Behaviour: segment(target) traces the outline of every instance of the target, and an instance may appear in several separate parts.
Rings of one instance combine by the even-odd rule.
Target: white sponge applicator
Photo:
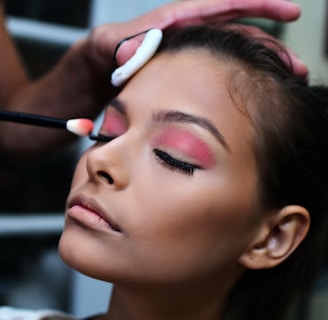
[[[159,29],[150,29],[146,34],[141,44],[138,48],[133,56],[124,64],[115,70],[114,71],[111,76],[111,82],[114,86],[119,87],[131,77],[150,60],[157,50],[161,42],[163,35],[162,31]]]

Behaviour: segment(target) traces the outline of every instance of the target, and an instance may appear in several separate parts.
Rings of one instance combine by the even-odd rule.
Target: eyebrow
[[[195,124],[201,127],[211,133],[218,142],[228,151],[230,151],[230,148],[225,138],[221,132],[211,122],[205,118],[190,114],[178,111],[160,111],[153,114],[152,118],[154,122],[163,123],[170,123],[174,122],[181,123],[188,123]],[[115,97],[108,102],[108,106],[112,107],[122,114],[126,115],[126,108],[123,102],[116,97]]]
[[[114,97],[108,102],[107,107],[112,107],[122,114],[125,115],[126,113],[126,108],[123,102],[116,97]]]
[[[153,122],[167,122],[188,123],[195,124],[210,132],[219,143],[228,151],[230,151],[230,148],[225,138],[222,134],[210,121],[205,118],[178,111],[159,111],[153,115]]]

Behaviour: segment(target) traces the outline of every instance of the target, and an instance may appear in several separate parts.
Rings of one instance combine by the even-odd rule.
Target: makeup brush
[[[0,110],[0,121],[6,121],[26,124],[45,127],[52,128],[60,128],[68,130],[70,132],[80,136],[85,136],[90,134],[94,128],[94,124],[92,120],[86,118],[82,118],[70,119],[66,120],[57,118],[44,116],[19,112],[8,111]]]

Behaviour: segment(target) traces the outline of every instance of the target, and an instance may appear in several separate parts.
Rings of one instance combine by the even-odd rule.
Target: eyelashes
[[[92,140],[99,142],[101,142],[106,143],[111,141],[117,137],[118,136],[108,136],[101,134],[96,134],[98,135],[93,134],[89,134],[89,139]]]
[[[196,169],[202,169],[200,166],[184,161],[179,160],[171,156],[167,153],[161,150],[155,148],[153,151],[156,156],[158,157],[159,161],[169,168],[170,169],[174,171],[176,170],[184,174],[190,175],[194,175],[193,174]]]

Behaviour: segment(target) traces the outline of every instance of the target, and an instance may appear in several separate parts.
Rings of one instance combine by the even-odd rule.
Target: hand
[[[279,21],[292,21],[298,18],[300,14],[300,10],[297,5],[286,0],[182,0],[162,6],[146,14],[128,22],[103,25],[95,28],[87,40],[90,60],[100,67],[109,70],[112,68],[112,59],[115,48],[119,41],[126,37],[154,27],[164,30],[172,29],[189,26],[197,24],[204,24],[221,23],[236,19],[247,17],[258,17],[267,18]],[[116,58],[119,64],[123,63],[131,57],[141,42],[137,39],[133,39],[124,43],[118,52]]]
[[[284,62],[293,72],[296,76],[303,78],[306,82],[308,79],[308,70],[307,66],[303,63],[293,51],[279,42],[276,38],[268,34],[259,28],[249,25],[240,25],[235,23],[231,23],[225,26],[232,29],[242,30],[253,37],[260,40],[264,45],[271,49],[275,51]]]

